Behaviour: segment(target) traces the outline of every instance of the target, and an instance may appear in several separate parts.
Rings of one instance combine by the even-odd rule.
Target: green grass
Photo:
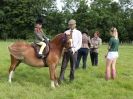
[[[49,74],[48,68],[42,68],[40,69],[31,67],[24,64],[22,64],[16,69],[14,77],[12,84],[8,84],[8,69],[10,64],[10,60],[9,53],[7,47],[8,45],[12,43],[13,42],[5,42],[1,41],[0,44],[0,99],[133,99],[133,62],[133,46],[131,45],[124,45],[120,46],[119,51],[119,58],[116,65],[117,69],[117,78],[114,80],[106,81],[104,78],[105,74],[105,61],[104,56],[107,50],[107,45],[102,45],[99,52],[99,66],[97,67],[92,67],[90,64],[90,57],[88,57],[87,65],[87,69],[85,70],[81,69],[82,63],[80,65],[80,69],[76,70],[75,74],[75,78],[74,82],[70,83],[69,83],[68,79],[70,69],[68,65],[68,67],[65,74],[67,81],[63,83],[60,87],[55,89],[51,89],[50,85]],[[58,65],[57,70],[59,76],[60,69],[60,65]]]

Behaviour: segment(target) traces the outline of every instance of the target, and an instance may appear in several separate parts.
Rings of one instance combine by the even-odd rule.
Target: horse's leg
[[[50,65],[49,68],[50,75],[51,83],[51,87],[54,88],[55,88],[55,65]]]
[[[8,80],[11,84],[11,82],[13,75],[14,72],[16,68],[20,63],[20,61],[16,59],[16,58],[11,55],[10,54],[11,58],[11,64],[9,70],[9,80]]]
[[[59,87],[57,76],[56,67],[55,68],[55,72],[54,76],[55,80],[55,86]]]

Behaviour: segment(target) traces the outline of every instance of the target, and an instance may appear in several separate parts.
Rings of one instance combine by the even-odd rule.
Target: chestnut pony
[[[36,67],[44,67],[48,66],[49,68],[50,77],[51,81],[51,87],[54,88],[56,87],[54,86],[59,86],[58,84],[56,72],[56,67],[59,61],[59,60],[61,57],[62,52],[64,47],[67,48],[68,48],[72,45],[71,44],[69,36],[64,33],[63,33],[56,35],[54,39],[53,40],[49,42],[50,51],[46,59],[45,60],[45,61],[42,59],[37,58],[36,55],[35,51],[31,44],[29,44],[24,41],[18,41],[14,43],[8,47],[9,49],[11,60],[11,64],[9,70],[9,82],[11,83],[12,78],[13,74],[13,73],[18,65],[22,62],[31,66]]]

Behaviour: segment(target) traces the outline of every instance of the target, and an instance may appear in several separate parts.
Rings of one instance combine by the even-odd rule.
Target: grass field
[[[39,69],[28,66],[24,64],[22,64],[16,69],[14,77],[12,84],[8,84],[8,70],[10,62],[9,52],[8,51],[7,46],[13,42],[5,42],[1,41],[0,44],[0,99],[133,99],[133,45],[121,45],[119,49],[119,58],[117,62],[117,78],[114,80],[106,81],[104,78],[105,67],[105,63],[104,54],[105,54],[107,50],[107,46],[106,45],[102,45],[99,52],[99,66],[97,67],[92,67],[90,64],[90,58],[88,57],[87,67],[86,71],[81,68],[82,64],[80,65],[80,69],[76,70],[75,74],[75,78],[74,82],[70,83],[68,82],[69,78],[68,79],[69,73],[69,65],[68,67],[65,75],[67,79],[67,81],[63,83],[60,87],[55,89],[51,89],[50,84],[48,68],[43,68]],[[60,69],[60,65],[58,65],[57,70],[59,76]]]

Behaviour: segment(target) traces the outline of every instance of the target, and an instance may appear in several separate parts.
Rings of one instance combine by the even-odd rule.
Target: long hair
[[[112,27],[110,31],[112,35],[116,38],[118,38],[118,33],[116,28],[114,27]]]

